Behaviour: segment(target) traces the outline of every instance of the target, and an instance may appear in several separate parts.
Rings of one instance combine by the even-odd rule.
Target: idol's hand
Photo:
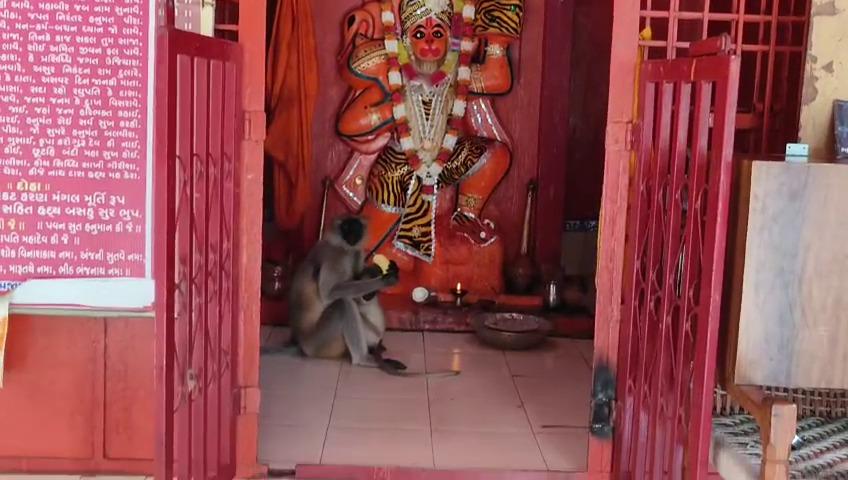
[[[482,95],[500,95],[508,93],[511,89],[513,80],[508,53],[508,49],[511,39],[505,36],[497,35],[489,35],[487,44],[485,48],[485,60],[480,64],[472,64],[470,91],[475,94]]]

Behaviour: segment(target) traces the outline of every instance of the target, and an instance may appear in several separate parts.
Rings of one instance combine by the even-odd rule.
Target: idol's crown
[[[450,25],[453,14],[453,6],[451,0],[401,0],[400,13],[403,32],[408,31],[413,25],[429,17],[432,17],[446,25]]]

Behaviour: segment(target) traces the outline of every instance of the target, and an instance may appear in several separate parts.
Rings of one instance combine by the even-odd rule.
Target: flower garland
[[[458,61],[457,78],[457,86],[447,129],[441,142],[440,151],[435,161],[437,173],[449,161],[459,139],[462,122],[466,112],[467,98],[471,81],[471,56],[474,48],[473,33],[473,23],[476,12],[474,0],[453,0],[454,11],[451,36],[450,50],[441,69],[431,76],[432,85],[437,85],[451,77]],[[412,137],[404,101],[404,79],[411,80],[417,77],[417,73],[410,63],[409,54],[398,38],[401,28],[394,12],[391,0],[384,0],[382,4],[382,12],[381,17],[385,32],[385,46],[389,59],[389,68],[388,77],[393,107],[393,116],[397,126],[400,144],[410,166],[417,173],[422,166],[422,161]],[[438,174],[425,177],[425,185],[432,189]]]

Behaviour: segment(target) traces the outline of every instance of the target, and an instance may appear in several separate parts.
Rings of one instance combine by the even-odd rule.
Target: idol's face
[[[428,17],[412,25],[408,32],[408,36],[413,56],[419,61],[428,62],[438,62],[443,60],[447,54],[449,38],[447,26],[432,17]]]

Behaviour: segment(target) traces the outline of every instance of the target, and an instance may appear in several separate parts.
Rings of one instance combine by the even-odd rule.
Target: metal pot
[[[561,305],[561,292],[560,283],[554,279],[546,283],[544,291],[544,305],[546,309],[553,310],[559,308]]]
[[[553,329],[553,324],[546,319],[532,315],[520,313],[504,313],[480,312],[471,317],[470,322],[478,338],[487,345],[504,350],[524,350],[536,347],[544,341]]]

